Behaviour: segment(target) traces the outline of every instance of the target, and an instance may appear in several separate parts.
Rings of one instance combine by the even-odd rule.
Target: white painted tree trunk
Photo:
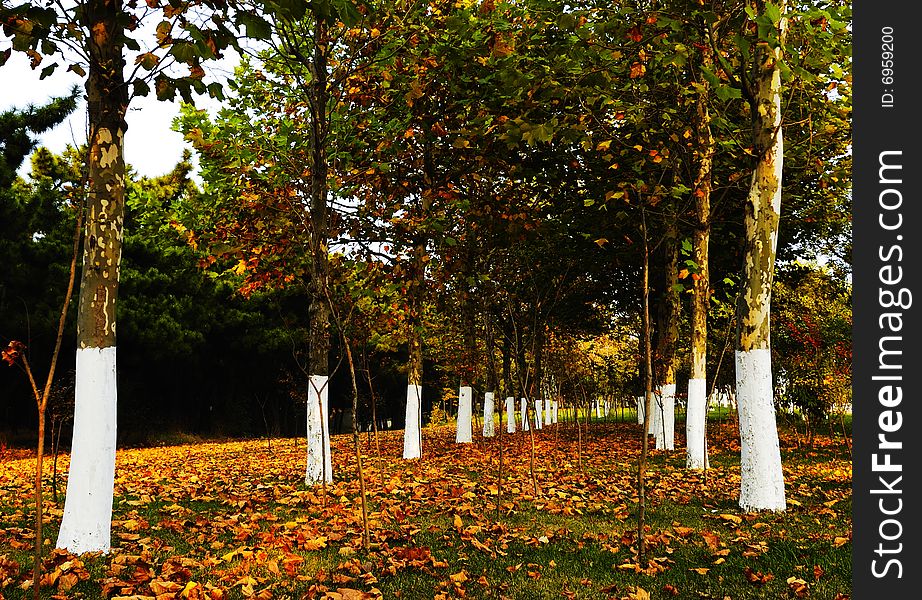
[[[521,400],[521,415],[522,427],[523,431],[530,431],[530,426],[528,417],[527,404],[527,399],[523,398]]]
[[[554,424],[558,423],[558,415],[559,403],[555,398],[552,403],[552,423]]]
[[[494,414],[494,392],[485,392],[484,407],[484,412],[483,437],[493,437],[495,433]]]
[[[708,461],[705,436],[706,410],[707,402],[706,379],[689,379],[688,386],[686,424],[686,448],[687,468],[697,470],[705,469],[708,465]]]
[[[307,465],[305,481],[308,486],[324,481],[328,483],[332,482],[332,465],[330,449],[328,397],[328,376],[312,375],[309,381],[307,408]]]
[[[596,417],[599,419],[603,418],[602,417],[602,404],[601,400],[596,400]]]
[[[514,406],[515,402],[514,397],[507,397],[505,401],[505,405],[507,429],[507,433],[515,433],[516,429],[515,410]]]
[[[676,384],[666,384],[661,387],[658,395],[657,414],[659,421],[653,419],[656,426],[655,435],[656,449],[674,450],[675,402],[675,398]]]
[[[72,447],[63,518],[55,547],[77,554],[89,552],[109,552],[115,469],[117,410],[116,346],[103,348],[78,348],[76,355],[75,399]]]
[[[784,511],[786,507],[784,482],[773,400],[770,349],[757,349],[746,352],[740,351],[735,352],[738,414],[741,440],[741,485],[740,506],[745,510],[761,510]]]
[[[459,390],[459,398],[458,411],[456,423],[456,443],[472,443],[472,388],[468,386],[462,386]]]
[[[663,412],[662,407],[662,401],[661,394],[655,391],[653,394],[653,400],[651,404],[650,425],[649,433],[654,435],[655,444],[655,448],[661,448],[661,438],[663,434],[662,416]]]
[[[645,404],[643,396],[637,396],[637,424],[642,425],[644,422],[644,416]]]
[[[536,429],[543,429],[543,401],[541,398],[537,398],[534,400],[535,410],[535,415]]]
[[[412,459],[421,457],[421,435],[420,431],[421,421],[421,404],[422,386],[410,384],[407,390],[407,399],[405,415],[404,445],[403,456],[404,459]]]

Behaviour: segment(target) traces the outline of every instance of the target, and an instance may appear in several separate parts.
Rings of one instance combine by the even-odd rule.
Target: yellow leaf
[[[630,600],[650,600],[651,596],[646,590],[636,585],[634,592],[629,595]]]
[[[596,146],[596,151],[604,151],[609,149],[612,143],[612,140],[609,140],[601,142]]]
[[[724,520],[733,522],[735,524],[739,524],[742,522],[742,518],[737,515],[729,514],[720,514],[718,517]]]

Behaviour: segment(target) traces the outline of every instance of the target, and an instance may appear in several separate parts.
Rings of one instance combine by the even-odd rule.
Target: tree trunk
[[[700,87],[696,101],[696,140],[698,156],[698,172],[693,188],[695,203],[695,223],[693,241],[694,260],[698,268],[693,284],[691,327],[691,361],[687,400],[686,425],[686,464],[689,469],[699,470],[708,468],[708,459],[706,442],[707,396],[706,366],[707,362],[707,314],[710,296],[709,267],[710,200],[712,176],[712,164],[715,144],[710,125],[710,116],[708,106],[709,87],[707,81],[703,79],[697,83]],[[702,66],[710,70],[712,61],[708,50],[703,50]]]
[[[649,278],[649,257],[646,224],[644,219],[643,226],[644,254],[642,276],[642,293],[643,303],[642,326],[645,405],[645,415],[650,415],[653,408],[653,374],[650,325]],[[641,567],[646,568],[645,552],[645,539],[644,534],[646,502],[645,475],[649,446],[649,433],[652,419],[644,419],[642,438],[641,454],[638,463],[638,530],[637,534],[638,556],[638,563]]]
[[[473,391],[470,386],[462,386],[459,391],[458,410],[456,424],[456,443],[472,443],[472,405]]]
[[[674,450],[675,405],[678,331],[681,304],[676,287],[678,283],[678,261],[679,253],[677,221],[674,215],[668,215],[664,241],[665,263],[665,282],[660,302],[657,332],[657,390],[654,423],[656,427],[654,431],[657,449]]]
[[[367,496],[365,484],[364,472],[357,418],[358,402],[358,388],[354,362],[351,350],[351,342],[344,334],[342,338],[350,371],[352,387],[351,409],[352,417],[352,433],[356,458],[357,477],[359,481],[363,531],[362,539],[363,547],[367,552],[370,546],[369,523],[368,517]]]
[[[495,341],[492,314],[488,311],[484,312],[484,324],[486,355],[486,388],[484,398],[483,429],[482,436],[487,437],[494,437],[495,431],[494,414],[496,410],[497,374],[495,357],[496,345]],[[500,427],[501,425],[501,413],[500,415]]]
[[[314,75],[310,85],[309,103],[311,132],[310,221],[310,240],[311,248],[309,384],[307,418],[307,455],[306,485],[332,482],[332,464],[330,454],[328,394],[330,310],[328,306],[329,290],[329,258],[328,251],[329,229],[327,140],[328,134],[327,108],[329,101],[327,74],[328,33],[323,19],[316,19],[311,70]]]
[[[410,334],[409,347],[408,374],[408,384],[405,417],[404,445],[403,458],[408,459],[421,457],[421,415],[422,393],[422,345],[421,334],[415,330]]]
[[[739,305],[738,332],[736,355],[736,387],[741,445],[741,491],[739,503],[743,509],[783,511],[786,507],[783,476],[775,415],[772,383],[769,318],[771,293],[780,214],[783,155],[781,120],[781,76],[780,71],[781,49],[761,40],[754,50],[756,61],[751,104],[754,144],[757,158],[745,207],[745,246],[741,300]],[[779,39],[783,41],[786,24],[783,16],[778,26]],[[782,15],[787,7],[782,1]]]
[[[86,43],[89,57],[89,66],[86,86],[89,128],[88,147],[89,196],[87,202],[82,272],[77,312],[77,348],[75,386],[75,408],[71,457],[63,517],[56,546],[77,554],[94,551],[109,552],[115,467],[117,390],[116,383],[116,303],[121,255],[126,171],[123,150],[128,95],[124,77],[122,2],[118,0],[90,0],[84,4],[86,24],[91,33]]]

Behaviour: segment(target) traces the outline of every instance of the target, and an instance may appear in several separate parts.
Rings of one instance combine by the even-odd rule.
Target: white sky
[[[181,158],[183,148],[192,146],[183,141],[182,135],[171,130],[171,124],[179,110],[179,102],[159,102],[152,92],[148,97],[132,99],[126,119],[128,124],[125,141],[125,159],[139,175],[156,176],[169,172]],[[75,83],[83,90],[83,79],[59,67],[54,74],[43,80],[39,79],[40,69],[33,71],[29,66],[28,59],[21,53],[14,51],[7,64],[0,69],[0,112],[13,107],[22,108],[30,104],[41,105],[51,97],[65,95]],[[86,141],[86,105],[82,102],[67,121],[39,138],[39,144],[56,153],[62,152],[68,144],[76,145]],[[219,104],[208,96],[197,96],[195,105],[216,110]],[[28,171],[28,159],[19,173],[25,175]]]

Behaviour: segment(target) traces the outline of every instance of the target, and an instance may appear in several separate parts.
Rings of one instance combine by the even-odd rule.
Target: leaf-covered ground
[[[215,443],[118,451],[112,549],[108,555],[71,556],[52,549],[63,508],[47,501],[44,595],[57,598],[280,598],[718,598],[848,598],[851,578],[851,461],[842,438],[817,437],[811,447],[801,447],[791,433],[781,435],[789,508],[785,513],[742,514],[735,503],[739,481],[739,447],[733,424],[712,423],[709,428],[711,467],[706,476],[684,470],[684,451],[653,451],[647,474],[648,493],[646,542],[651,560],[645,571],[636,566],[636,472],[640,445],[637,424],[597,422],[582,432],[582,460],[575,426],[563,423],[534,432],[537,496],[529,474],[530,440],[527,434],[503,435],[504,480],[498,512],[499,443],[496,439],[456,445],[452,428],[425,429],[422,461],[402,461],[402,431],[381,433],[379,461],[370,437],[362,435],[372,548],[363,549],[360,494],[351,435],[333,437],[334,482],[324,488],[304,485],[305,449],[303,440],[284,439]],[[31,597],[32,461],[18,457],[0,459],[0,598]],[[67,473],[64,456],[57,467]]]

